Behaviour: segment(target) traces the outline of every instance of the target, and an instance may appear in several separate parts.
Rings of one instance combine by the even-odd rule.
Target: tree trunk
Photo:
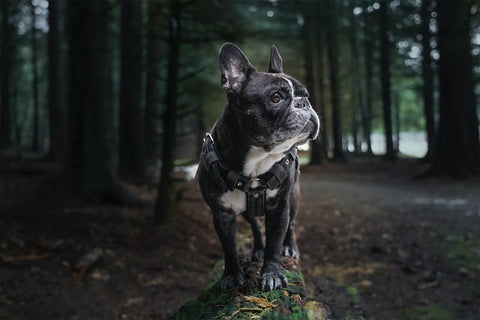
[[[59,161],[63,161],[65,150],[65,136],[64,113],[60,96],[60,73],[59,64],[60,58],[58,8],[58,0],[49,0],[48,22],[49,26],[47,49],[48,51],[48,100],[50,148],[49,155],[50,157]]]
[[[363,104],[363,94],[360,70],[360,63],[358,51],[358,37],[357,30],[358,26],[354,12],[355,2],[352,0],[350,2],[350,21],[351,27],[350,34],[350,38],[352,69],[352,101],[351,105],[352,109],[352,132],[354,151],[356,153],[361,153],[361,144],[359,140],[359,124],[360,112],[364,109]]]
[[[70,0],[67,8],[69,27],[69,81],[70,87],[69,102],[70,106],[69,119],[69,135],[68,152],[66,164],[66,173],[72,178],[74,183],[84,194],[93,198],[104,198],[112,187],[115,175],[114,156],[114,149],[112,65],[112,49],[111,40],[113,36],[109,29],[109,17],[105,16],[109,13],[110,1],[98,1]]]
[[[388,38],[389,26],[389,21],[387,9],[388,4],[386,0],[381,0],[380,3],[379,17],[380,21],[379,29],[380,37],[380,57],[381,79],[384,124],[386,145],[386,153],[385,157],[390,160],[396,160],[396,154],[393,145],[392,120],[391,117],[391,99],[390,76],[390,42]]]
[[[290,258],[282,258],[282,267],[288,280],[288,286],[280,290],[275,290],[268,292],[262,292],[258,287],[260,269],[262,264],[258,262],[241,261],[246,280],[242,287],[235,290],[220,291],[219,286],[222,271],[220,267],[212,271],[216,276],[206,287],[199,297],[186,303],[175,313],[174,318],[178,320],[206,319],[305,319],[328,320],[328,311],[321,302],[313,301],[307,301],[305,289],[304,276],[300,270],[298,260]]]
[[[366,93],[365,101],[365,105],[362,111],[362,119],[364,135],[366,140],[367,145],[367,149],[366,153],[369,155],[373,154],[372,150],[371,135],[372,110],[373,98],[373,89],[372,85],[373,73],[373,39],[366,38],[365,43],[365,95]],[[367,28],[366,33],[369,34],[369,30]]]
[[[316,56],[314,58],[314,49],[313,49],[316,39],[316,31],[314,26],[315,16],[314,18],[313,13],[314,7],[307,3],[304,8],[304,15],[305,19],[303,36],[304,56],[304,63],[306,78],[306,86],[309,91],[310,95],[309,100],[313,107],[317,109],[318,103],[317,85],[316,81],[317,75],[315,74],[318,70],[317,63],[318,65],[318,60]],[[315,161],[316,162],[312,164],[320,164],[322,160],[321,157],[313,158],[313,153],[312,155],[311,163]]]
[[[141,14],[141,1],[135,0],[122,0],[121,5],[121,28],[120,35],[121,49],[120,111],[118,138],[119,137],[119,175],[129,181],[140,183],[144,179],[145,171],[144,134],[141,102],[142,66],[142,36],[141,31],[142,27]]]
[[[319,136],[317,140],[313,141],[311,145],[311,154],[310,165],[318,165],[323,163],[326,159],[328,152],[326,132],[325,127],[325,122],[323,120],[325,102],[324,73],[323,55],[325,43],[323,38],[324,32],[323,33],[324,26],[322,22],[323,20],[322,13],[323,5],[321,2],[314,6],[313,11],[314,15],[311,28],[313,28],[313,32],[314,38],[309,38],[311,42],[312,40],[311,49],[314,53],[312,58],[314,61],[314,67],[316,70],[314,79],[315,87],[313,88],[315,96],[315,102],[312,103],[315,111],[319,114],[319,118],[321,119],[320,124]]]
[[[160,181],[158,187],[158,192],[154,212],[154,219],[157,224],[165,223],[171,216],[173,212],[173,206],[171,197],[173,193],[173,182],[172,175],[174,164],[174,152],[176,132],[177,96],[179,78],[178,80],[180,57],[181,11],[180,0],[172,0],[170,11],[169,42],[168,62],[167,87],[165,99],[166,104],[166,108],[163,115],[163,131],[162,154],[162,164]]]
[[[470,32],[470,16],[471,0],[438,0],[437,4],[438,20],[438,47],[440,55],[439,64],[440,98],[439,127],[431,173],[438,175],[446,174],[455,177],[462,178],[472,175],[478,175],[480,171],[480,147],[477,115],[476,110],[472,69],[471,43]]]
[[[201,153],[203,144],[203,139],[205,136],[206,131],[207,131],[204,119],[204,99],[205,99],[204,95],[200,95],[198,105],[198,107],[195,113],[196,125],[197,132],[196,153],[198,156]]]
[[[9,0],[2,0],[0,3],[0,15],[1,20],[0,37],[0,103],[0,147],[8,147],[12,144],[11,129],[11,106],[10,102],[11,96],[11,81],[13,57],[13,41],[14,31],[13,27],[10,23],[11,8],[14,2]]]
[[[400,95],[397,91],[393,93],[394,97],[394,104],[395,126],[395,138],[394,149],[397,153],[399,152],[400,138],[401,123],[400,118],[400,114],[401,112],[400,107],[401,103],[400,99]]]
[[[333,149],[333,160],[345,160],[343,149],[342,137],[341,120],[339,79],[338,52],[338,48],[336,26],[336,4],[332,1],[327,1],[325,4],[327,13],[329,17],[329,21],[327,23],[327,53],[329,65],[330,88],[331,92],[333,135],[334,142]]]
[[[35,5],[30,1],[31,17],[32,17],[31,32],[32,62],[33,77],[32,81],[33,93],[33,112],[32,135],[32,151],[39,151],[39,104],[38,81],[38,52],[37,37],[36,20]]]
[[[147,36],[147,60],[146,81],[145,104],[145,131],[144,135],[145,145],[145,154],[148,163],[152,163],[159,155],[158,131],[159,99],[158,95],[159,87],[159,73],[160,51],[160,15],[162,8],[162,2],[158,0],[148,0],[148,13]]]
[[[422,0],[421,8],[422,30],[422,67],[423,85],[422,89],[423,93],[423,102],[426,125],[426,129],[428,149],[425,159],[429,162],[432,157],[434,145],[435,130],[434,107],[434,94],[433,73],[431,53],[431,49],[430,16],[431,12],[429,8],[431,4],[431,0]]]

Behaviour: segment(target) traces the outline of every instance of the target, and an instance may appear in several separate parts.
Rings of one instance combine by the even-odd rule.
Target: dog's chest
[[[263,148],[255,147],[251,147],[246,157],[242,172],[245,176],[253,178],[257,177],[268,171],[276,162],[283,158],[284,154],[281,153],[277,154],[272,154],[265,152]],[[246,196],[245,192],[236,189],[233,191],[228,191],[220,197],[220,201],[223,207],[233,210],[237,215],[245,211],[246,211]],[[271,190],[267,189],[266,194],[267,199],[275,197],[278,191],[278,189]],[[252,184],[252,188],[258,187],[258,182],[254,181]]]

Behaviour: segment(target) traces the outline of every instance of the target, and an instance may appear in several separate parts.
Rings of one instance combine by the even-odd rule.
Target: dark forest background
[[[260,72],[268,69],[271,45],[276,44],[283,58],[285,71],[307,85],[312,103],[322,119],[321,138],[300,149],[302,198],[295,223],[307,298],[328,308],[328,319],[480,320],[480,145],[479,141],[480,7],[479,0],[204,0],[0,0],[0,319],[171,319],[186,301],[196,298],[222,268],[221,246],[215,234],[210,213],[193,178],[202,139],[226,104],[218,67],[218,49],[226,40],[238,44]],[[249,257],[250,232],[244,220],[238,219],[238,246],[242,257]],[[245,310],[258,317],[258,309],[231,311],[229,318]]]
[[[346,161],[350,158],[381,156],[393,162],[401,156],[402,134],[419,133],[427,147],[421,160],[431,165],[426,175],[464,177],[478,176],[480,159],[478,110],[480,61],[480,8],[477,2],[468,0],[318,1],[214,1],[24,0],[0,0],[0,145],[2,158],[16,160],[47,159],[58,164],[61,174],[61,183],[92,200],[108,198],[127,205],[141,204],[141,200],[130,194],[124,183],[143,184],[159,173],[158,194],[155,209],[156,222],[161,222],[170,216],[174,166],[195,161],[202,137],[220,112],[224,101],[217,64],[218,47],[225,41],[235,42],[243,48],[255,66],[264,71],[267,67],[269,47],[275,43],[282,54],[287,72],[305,82],[311,93],[311,101],[324,121],[321,139],[313,143],[306,158],[312,165],[331,161]],[[384,146],[375,154],[372,139],[381,136]]]

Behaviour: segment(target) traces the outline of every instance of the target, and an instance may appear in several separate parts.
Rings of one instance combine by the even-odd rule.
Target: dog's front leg
[[[261,288],[265,291],[270,291],[279,288],[286,287],[287,283],[287,279],[283,273],[280,266],[280,256],[285,236],[289,222],[289,213],[290,207],[288,204],[288,200],[282,200],[277,209],[267,213],[265,217],[266,235],[266,243],[264,260],[264,264],[262,270],[262,277]]]
[[[224,253],[225,267],[221,282],[219,287],[223,290],[229,289],[239,285],[242,285],[244,280],[242,271],[239,260],[236,243],[237,224],[236,215],[232,212],[214,212],[214,226],[217,234],[221,242]]]

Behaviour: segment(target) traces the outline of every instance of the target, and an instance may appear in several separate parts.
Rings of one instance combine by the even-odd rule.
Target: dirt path
[[[298,243],[302,254],[301,266],[306,277],[308,294],[313,299],[323,301],[331,310],[333,319],[352,319],[351,310],[356,310],[366,318],[385,319],[480,319],[480,185],[478,181],[466,182],[410,179],[423,168],[411,162],[396,163],[360,163],[332,164],[316,168],[304,168],[302,172],[302,209],[297,222]],[[61,197],[43,184],[44,173],[34,174],[18,174],[0,175],[0,181],[8,181],[8,188],[3,185],[0,194],[0,305],[0,319],[168,319],[184,302],[197,296],[207,282],[213,266],[221,257],[221,250],[212,227],[211,218],[194,182],[180,185],[182,201],[178,203],[178,212],[170,225],[158,228],[150,224],[151,208],[135,209],[101,205],[89,206]],[[71,271],[78,259],[96,247],[103,249],[103,258],[81,277]],[[135,192],[154,199],[153,191],[138,187]],[[11,261],[19,257],[25,260]]]
[[[336,292],[329,292],[327,278],[343,283],[352,292],[353,298],[376,319],[480,319],[480,313],[480,223],[480,187],[478,182],[461,183],[457,181],[415,180],[411,178],[419,168],[411,163],[395,165],[380,163],[373,167],[369,165],[330,165],[325,168],[306,168],[302,178],[304,206],[302,215],[298,218],[299,232],[299,243],[304,254],[302,263],[307,283],[311,283],[310,294],[340,307],[345,303],[335,299]],[[341,319],[347,316],[342,309],[333,311],[335,317]]]

